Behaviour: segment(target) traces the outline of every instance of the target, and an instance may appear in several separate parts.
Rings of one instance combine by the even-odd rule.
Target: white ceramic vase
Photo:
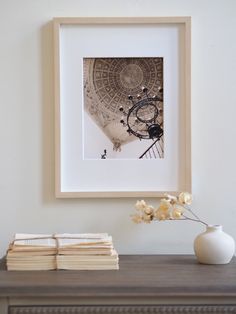
[[[231,236],[226,233],[222,231],[222,226],[218,225],[208,225],[205,232],[202,233],[197,236],[194,242],[194,248],[195,254],[199,262],[203,264],[226,264],[230,262],[235,252],[235,241]]]

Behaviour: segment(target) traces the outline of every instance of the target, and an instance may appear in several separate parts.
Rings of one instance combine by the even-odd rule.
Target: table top
[[[52,296],[56,297],[60,296],[71,297],[79,296],[88,297],[139,297],[190,296],[236,296],[236,257],[228,265],[204,265],[197,262],[195,256],[189,255],[120,255],[120,270],[94,271],[64,271],[60,270],[54,271],[6,271],[5,260],[2,259],[0,265],[0,297],[37,297]]]

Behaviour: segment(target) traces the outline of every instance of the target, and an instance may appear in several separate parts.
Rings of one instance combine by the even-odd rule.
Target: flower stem
[[[184,215],[181,215],[187,220],[189,220],[202,223],[203,224],[206,226],[208,226],[208,224],[199,219],[200,218],[195,219],[188,217]]]
[[[200,221],[200,218],[192,211],[190,207],[186,205],[185,207],[196,219]]]

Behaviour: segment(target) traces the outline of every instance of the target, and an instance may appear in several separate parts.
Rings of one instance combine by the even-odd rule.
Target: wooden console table
[[[9,272],[5,270],[5,260],[1,261],[0,280],[0,314],[124,314],[147,314],[170,313],[236,313],[236,259],[227,265],[202,265],[197,263],[194,256],[166,255],[140,255],[120,256],[120,270],[114,271],[20,271],[13,271]]]

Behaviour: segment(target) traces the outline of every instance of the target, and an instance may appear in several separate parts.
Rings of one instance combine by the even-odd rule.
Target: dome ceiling
[[[136,95],[142,93],[141,89],[143,85],[148,88],[149,95],[154,95],[158,94],[158,88],[163,86],[163,58],[84,58],[84,103],[85,109],[94,121],[112,142],[114,145],[114,149],[119,150],[120,146],[138,138],[128,134],[126,130],[120,122],[122,114],[119,109],[122,106],[127,113],[132,104],[127,95]],[[160,122],[161,124],[163,117],[159,116]],[[161,102],[159,106],[164,106]]]

